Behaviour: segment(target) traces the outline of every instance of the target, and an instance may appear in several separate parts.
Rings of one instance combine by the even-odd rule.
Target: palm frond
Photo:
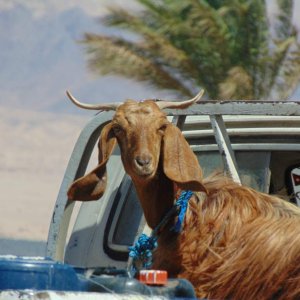
[[[291,50],[287,54],[284,61],[282,61],[280,65],[280,69],[277,79],[276,77],[276,82],[273,87],[273,98],[281,100],[289,99],[289,98],[294,92],[299,85],[300,81],[300,44],[296,43],[291,46]]]
[[[298,33],[292,26],[291,19],[293,0],[277,0],[280,13],[277,17],[275,30],[269,26],[265,0],[187,0],[183,1],[165,0],[136,0],[145,8],[139,13],[132,14],[124,9],[116,7],[110,8],[110,14],[103,19],[107,26],[115,26],[135,34],[129,38],[125,35],[117,38],[86,34],[84,42],[87,47],[90,68],[102,74],[116,74],[149,82],[157,87],[177,90],[182,94],[190,96],[192,91],[199,86],[205,88],[210,98],[222,97],[229,99],[264,99],[274,94],[284,95],[282,86],[287,94],[292,92],[299,81],[299,46],[296,42]],[[275,32],[276,40],[272,40]]]
[[[151,12],[152,15],[156,15],[160,18],[170,15],[169,12],[168,8],[170,7],[167,2],[168,1],[162,0],[155,0],[157,1],[149,0],[137,0],[138,2],[144,6],[147,11],[147,12]]]
[[[158,61],[160,64],[174,68],[177,68],[183,75],[186,73],[196,76],[197,70],[187,54],[181,49],[175,46],[170,42],[169,38],[156,29],[151,27],[151,21],[149,24],[142,19],[142,17],[134,16],[128,13],[124,9],[112,8],[110,15],[106,17],[106,24],[112,25],[121,26],[141,35],[143,37],[141,41],[137,41],[136,44],[139,44],[140,50],[144,52],[144,56],[150,58],[154,61]]]
[[[192,96],[191,92],[178,80],[172,76],[159,65],[142,55],[138,48],[132,43],[117,38],[113,39],[98,35],[86,34],[83,42],[87,45],[87,49],[89,57],[89,65],[91,69],[103,75],[112,74],[118,74],[141,81],[147,81],[156,86],[167,89],[175,89],[184,95]]]
[[[242,16],[240,21],[237,25],[239,29],[238,30],[235,39],[240,43],[236,43],[235,52],[235,64],[239,64],[243,66],[252,77],[254,97],[258,99],[262,92],[260,84],[266,71],[265,65],[256,64],[259,60],[267,55],[269,47],[270,35],[267,24],[266,7],[265,3],[260,0],[252,0],[249,4],[245,12]]]
[[[277,79],[280,75],[280,70],[282,66],[285,62],[289,53],[290,48],[295,44],[295,38],[293,37],[286,38],[288,39],[274,41],[274,42],[276,46],[273,52],[274,53],[269,54],[269,58],[267,63],[265,64],[268,68],[267,72],[267,79],[269,80],[265,80],[263,85],[261,85],[265,87],[261,90],[264,90],[264,94],[266,98],[270,98],[269,97],[268,93],[270,93],[276,84]]]
[[[292,0],[277,0],[277,4],[279,9],[279,13],[275,24],[275,34],[277,39],[285,39],[292,35],[293,27],[292,23],[293,11],[293,7],[294,1]]]
[[[219,84],[219,97],[222,99],[234,99],[238,100],[240,99],[249,100],[253,99],[253,84],[251,75],[244,69],[240,66],[236,66],[229,70],[228,74],[224,81]]]

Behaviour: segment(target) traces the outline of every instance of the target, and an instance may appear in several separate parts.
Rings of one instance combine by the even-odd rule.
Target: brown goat
[[[153,229],[173,205],[178,190],[191,190],[195,192],[190,200],[182,230],[179,234],[169,230],[176,220],[171,220],[160,233],[154,257],[153,268],[167,270],[171,276],[185,278],[191,281],[195,288],[197,296],[210,299],[300,299],[300,209],[276,197],[261,193],[235,183],[226,177],[215,175],[203,180],[201,169],[195,156],[179,129],[168,121],[165,115],[154,101],[147,100],[143,102],[127,101],[116,108],[115,116],[102,130],[99,142],[99,165],[91,172],[73,183],[68,192],[69,199],[78,200],[97,200],[103,195],[106,184],[106,164],[117,142],[121,150],[121,157],[126,171],[131,177],[136,189],[148,225]],[[182,107],[192,104],[195,100],[183,103]],[[72,101],[79,105],[73,97],[69,95]],[[81,105],[86,108],[95,108]]]

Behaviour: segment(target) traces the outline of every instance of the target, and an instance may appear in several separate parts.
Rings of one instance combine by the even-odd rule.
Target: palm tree
[[[192,96],[201,87],[205,89],[210,99],[286,99],[293,93],[300,80],[300,45],[298,41],[298,33],[291,23],[293,8],[293,0],[277,0],[279,14],[271,26],[268,21],[266,0],[187,0],[183,1],[165,0],[137,0],[144,8],[138,13],[133,13],[117,7],[110,8],[110,14],[103,19],[105,25],[119,27],[126,33],[122,36],[107,36],[90,33],[86,33],[83,40],[87,50],[89,65],[91,69],[102,74],[116,74],[148,82],[159,88],[177,90],[181,95]]]

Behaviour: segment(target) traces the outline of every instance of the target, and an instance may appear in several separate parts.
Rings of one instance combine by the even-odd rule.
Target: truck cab
[[[179,126],[197,157],[205,177],[214,172],[225,172],[235,180],[262,192],[278,195],[300,206],[300,106],[298,102],[224,101],[203,101],[185,110],[166,110],[171,122]],[[49,233],[47,249],[47,255],[56,260],[63,261],[79,267],[112,266],[119,268],[126,268],[128,264],[128,247],[132,245],[137,237],[142,231],[147,230],[143,214],[130,178],[126,175],[121,162],[119,149],[116,149],[108,163],[108,185],[104,196],[98,201],[81,203],[74,211],[75,203],[68,201],[66,193],[71,182],[85,173],[95,144],[103,127],[112,117],[112,112],[105,112],[96,116],[86,125],[77,141],[63,180],[54,211]]]

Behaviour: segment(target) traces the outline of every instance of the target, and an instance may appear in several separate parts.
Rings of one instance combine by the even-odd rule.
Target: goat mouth
[[[154,171],[152,170],[143,170],[137,169],[135,173],[137,174],[135,175],[141,178],[146,179],[147,179],[152,177],[154,173]]]
[[[145,179],[149,179],[153,177],[153,173],[152,172],[148,174],[144,174],[138,175],[142,178]]]

